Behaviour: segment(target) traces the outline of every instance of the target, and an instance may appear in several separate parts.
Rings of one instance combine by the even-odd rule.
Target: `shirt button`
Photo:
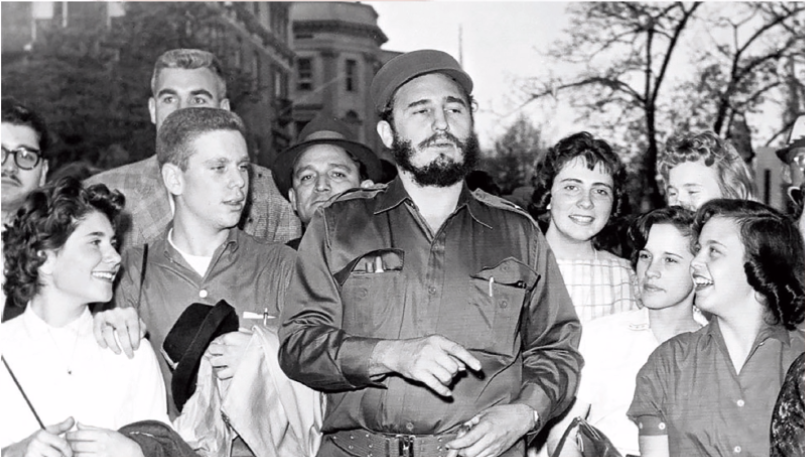
[[[500,308],[504,308],[504,309],[508,307],[508,303],[507,300],[501,300],[499,303]]]
[[[666,424],[662,422],[661,421],[658,425],[658,429],[661,430],[665,430],[666,428]]]
[[[737,454],[741,453],[742,449],[740,446],[735,446],[733,450],[735,454]]]
[[[437,288],[434,286],[429,286],[428,289],[428,293],[431,295],[436,295],[437,291]]]
[[[203,299],[207,297],[208,296],[208,292],[204,289],[203,289],[199,291],[199,297]]]
[[[405,426],[408,431],[410,432],[414,430],[414,424],[410,422],[407,422]]]
[[[738,399],[736,403],[738,407],[743,407],[745,405],[745,401],[742,399]]]

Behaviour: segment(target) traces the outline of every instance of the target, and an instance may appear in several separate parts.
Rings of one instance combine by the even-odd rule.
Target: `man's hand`
[[[493,457],[498,456],[509,449],[529,431],[535,426],[534,410],[527,405],[519,404],[510,404],[491,407],[471,419],[467,424],[471,427],[469,431],[445,445],[451,450],[449,456],[476,457]]]
[[[69,432],[66,436],[75,457],[95,456],[96,457],[144,457],[141,449],[137,443],[117,431],[84,425],[79,423],[77,431]]]
[[[372,355],[371,363],[373,374],[379,374],[383,372],[395,372],[409,379],[421,382],[438,394],[445,397],[450,397],[452,393],[449,387],[458,373],[466,370],[467,366],[474,371],[481,371],[481,363],[462,346],[446,338],[436,335],[407,340],[385,340],[378,343]]]
[[[227,333],[217,338],[209,345],[208,352],[213,367],[217,377],[221,380],[229,379],[233,377],[241,361],[246,348],[252,336],[252,331],[241,328],[239,331]]]
[[[73,453],[67,440],[60,436],[72,428],[75,423],[73,417],[69,417],[60,423],[48,426],[43,430],[39,430],[23,440],[2,449],[1,454],[6,457],[72,457]]]
[[[93,328],[95,339],[102,348],[109,348],[116,354],[120,354],[121,349],[129,358],[133,358],[134,350],[139,348],[140,341],[146,333],[145,323],[140,318],[135,308],[130,307],[126,308],[116,308],[96,313],[94,317]]]

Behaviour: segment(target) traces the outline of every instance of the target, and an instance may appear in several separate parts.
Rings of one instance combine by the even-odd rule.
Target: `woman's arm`
[[[639,438],[639,446],[641,454],[641,457],[670,457],[668,435],[641,435]]]

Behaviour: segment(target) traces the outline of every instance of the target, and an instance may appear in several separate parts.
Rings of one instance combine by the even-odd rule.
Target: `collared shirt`
[[[639,455],[638,436],[637,426],[629,420],[626,414],[634,396],[636,376],[651,354],[660,344],[650,327],[648,307],[600,318],[584,324],[579,350],[584,358],[585,365],[582,371],[577,403],[590,406],[587,421],[605,434],[623,455],[630,454]]]
[[[92,317],[88,309],[76,320],[60,328],[49,326],[28,305],[24,314],[0,325],[0,343],[3,355],[45,426],[58,423],[71,416],[83,424],[115,430],[130,423],[142,420],[156,420],[170,424],[167,416],[165,391],[155,355],[148,345],[140,346],[132,359],[100,347],[94,338]],[[5,367],[0,365],[0,447],[5,447],[26,438],[40,428],[37,421]]]
[[[565,259],[557,259],[557,263],[580,320],[582,324],[604,316],[632,310],[639,308],[638,303],[637,278],[628,261],[621,258],[615,258],[569,260]]]
[[[758,335],[740,372],[736,372],[727,350],[718,322],[714,319],[709,325],[696,332],[679,335],[662,344],[651,356],[638,375],[635,396],[627,414],[639,427],[641,435],[668,435],[671,456],[723,456],[732,455],[767,456],[769,452],[769,430],[773,407],[787,370],[796,357],[805,350],[805,338],[801,331],[787,331],[780,326],[764,326]]]
[[[433,434],[454,431],[459,425],[490,406],[520,402],[538,411],[542,424],[565,408],[573,397],[582,361],[577,349],[580,326],[548,245],[533,220],[510,204],[489,195],[462,189],[456,209],[436,233],[432,233],[398,177],[386,188],[351,191],[315,215],[302,240],[280,332],[280,362],[289,377],[329,394],[323,432],[357,429],[386,433]],[[369,376],[369,360],[378,341],[416,338],[439,334],[466,347],[483,365],[480,375],[470,372],[455,379],[452,398],[446,399],[396,374],[374,378]]]
[[[257,322],[243,319],[246,311],[262,315],[267,310],[268,314],[277,317],[284,301],[286,290],[293,264],[294,252],[285,246],[256,239],[237,229],[231,229],[227,239],[216,251],[205,275],[201,277],[170,244],[167,239],[168,228],[159,240],[149,244],[149,248],[144,288],[139,299],[143,247],[133,248],[126,252],[122,261],[122,276],[115,292],[113,305],[123,307],[136,306],[148,329],[150,342],[156,352],[160,353],[159,362],[167,388],[171,416],[175,418],[176,412],[170,387],[172,373],[164,356],[160,352],[166,336],[185,308],[193,303],[214,305],[222,298],[236,309],[242,327],[248,327]]]
[[[156,154],[147,159],[100,173],[87,179],[85,185],[102,183],[113,189],[119,190],[126,198],[126,204],[120,219],[118,231],[121,237],[120,252],[159,239],[173,218],[169,194],[162,181]],[[283,243],[301,235],[301,224],[289,202],[279,193],[270,170],[252,163],[252,171],[250,175],[250,192],[240,225],[247,234],[270,241]]]

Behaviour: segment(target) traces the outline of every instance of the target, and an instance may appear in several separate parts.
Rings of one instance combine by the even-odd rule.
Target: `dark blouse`
[[[682,334],[666,342],[655,351],[638,374],[634,399],[627,414],[638,426],[640,435],[668,435],[670,456],[721,456],[734,455],[767,456],[769,451],[769,436],[768,429],[775,401],[789,366],[805,349],[805,338],[799,330],[790,332],[779,326],[766,326],[760,332],[740,372],[736,374],[717,322],[713,320],[709,325],[694,333]]]
[[[805,352],[797,358],[788,371],[773,412],[771,426],[771,448],[770,453],[771,457],[805,457]]]

